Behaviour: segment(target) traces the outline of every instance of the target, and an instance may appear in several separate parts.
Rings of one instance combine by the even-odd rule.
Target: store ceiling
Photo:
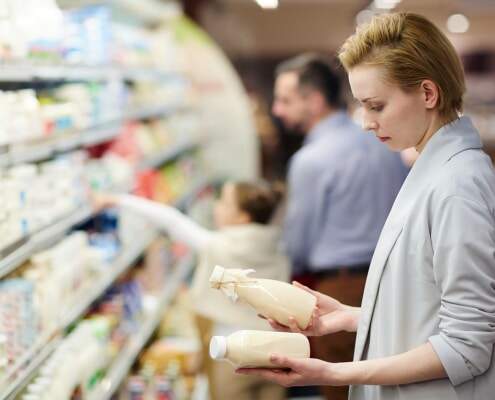
[[[200,22],[228,54],[233,57],[276,57],[308,50],[319,51],[335,51],[355,29],[355,15],[369,4],[369,0],[280,0],[280,7],[274,10],[263,10],[252,0],[213,0],[204,2],[200,15]],[[461,52],[470,49],[484,47],[495,48],[493,38],[495,34],[495,0],[403,0],[396,9],[421,13],[436,22],[441,28],[446,30],[446,20],[450,14],[462,12],[469,18],[471,23],[469,31],[464,34],[449,35]]]

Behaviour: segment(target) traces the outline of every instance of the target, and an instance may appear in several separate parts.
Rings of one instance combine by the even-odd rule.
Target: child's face
[[[216,202],[214,212],[215,223],[218,228],[235,225],[245,224],[249,222],[249,218],[246,213],[239,208],[236,196],[235,185],[228,183],[223,186],[220,197]]]

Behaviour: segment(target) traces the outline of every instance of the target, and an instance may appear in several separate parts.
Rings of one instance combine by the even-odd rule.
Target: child
[[[289,263],[280,250],[279,241],[280,232],[278,228],[270,225],[271,219],[282,197],[282,191],[265,183],[229,182],[223,186],[220,197],[215,206],[214,217],[217,230],[213,231],[204,228],[173,207],[165,205],[132,195],[115,196],[111,195],[95,195],[96,206],[110,206],[117,205],[133,211],[147,218],[169,234],[175,240],[184,242],[198,253],[199,263],[193,278],[191,291],[195,305],[205,361],[205,367],[210,383],[211,400],[244,399],[276,400],[285,398],[283,387],[267,383],[256,378],[236,376],[229,364],[210,361],[208,354],[209,341],[212,335],[227,335],[239,329],[271,329],[267,322],[257,317],[253,310],[241,304],[234,304],[221,293],[209,288],[209,278],[215,265],[220,265],[230,268],[254,268],[258,277],[286,281],[289,277]]]

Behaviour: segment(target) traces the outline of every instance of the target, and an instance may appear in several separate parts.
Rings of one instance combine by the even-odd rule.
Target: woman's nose
[[[373,131],[377,129],[378,127],[378,123],[377,125],[376,121],[372,121],[365,118],[364,117],[362,126],[365,131]]]

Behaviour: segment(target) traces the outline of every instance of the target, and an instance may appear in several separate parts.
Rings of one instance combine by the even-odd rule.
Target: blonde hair
[[[338,55],[339,59],[347,71],[360,64],[380,66],[385,69],[386,79],[392,83],[396,83],[405,91],[419,87],[422,81],[427,79],[433,81],[437,85],[439,92],[439,101],[437,107],[440,115],[445,116],[458,115],[462,110],[465,87],[464,74],[461,62],[452,44],[442,32],[431,22],[422,16],[411,13],[394,13],[375,16],[369,24],[357,28],[356,33],[347,39],[343,45]]]

